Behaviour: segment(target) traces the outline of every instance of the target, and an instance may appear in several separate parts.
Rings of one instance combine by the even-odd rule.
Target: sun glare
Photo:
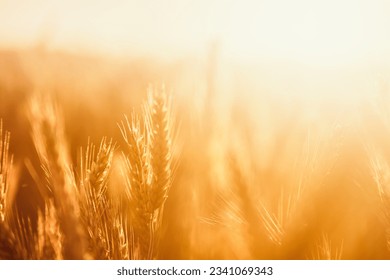
[[[0,259],[390,259],[390,0],[201,0],[0,0]]]
[[[234,51],[234,55],[238,54],[249,59],[269,57],[288,59],[310,64],[344,64],[373,59],[383,59],[384,56],[388,57],[388,48],[390,44],[388,30],[390,22],[387,16],[389,10],[385,2],[371,1],[311,1],[307,0],[291,1],[282,1],[262,1],[248,9],[251,13],[247,14],[247,7],[242,6],[238,16],[227,30],[225,36]]]
[[[296,60],[306,63],[323,64],[351,63],[355,60],[370,59],[377,59],[384,56],[388,57],[390,20],[388,16],[389,8],[385,1],[379,0],[374,1],[362,0],[358,1],[348,0],[311,1],[307,0],[289,1],[276,0],[250,1],[181,1],[175,0],[163,1],[101,1],[97,3],[90,1],[37,1],[25,0],[16,2],[3,0],[0,4],[0,34],[3,45],[29,45],[46,40],[46,44],[55,48],[82,49],[90,51],[101,51],[121,54],[126,53],[146,52],[151,54],[175,56],[179,53],[198,51],[217,39],[229,55],[237,59],[249,59],[275,57]]]

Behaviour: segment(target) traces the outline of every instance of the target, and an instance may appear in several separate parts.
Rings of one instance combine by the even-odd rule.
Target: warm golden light
[[[181,1],[177,0],[161,1],[81,1],[39,1],[25,0],[16,2],[4,0],[0,4],[0,35],[4,46],[10,45],[22,47],[42,43],[54,48],[77,49],[131,54],[144,53],[175,56],[177,52],[182,53],[198,51],[206,47],[210,42],[218,40],[227,54],[237,59],[272,58],[290,59],[309,64],[329,64],[348,63],[370,59],[388,59],[388,50],[390,46],[388,31],[390,24],[389,14],[390,8],[386,0],[362,1],[345,0],[315,1],[306,0],[290,1],[227,1],[216,0],[206,1]]]
[[[378,259],[390,259],[390,92],[390,4],[385,0],[295,0],[226,1],[155,0],[129,1],[0,0],[0,259]]]

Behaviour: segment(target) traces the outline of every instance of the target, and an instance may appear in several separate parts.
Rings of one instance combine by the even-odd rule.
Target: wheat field
[[[1,52],[0,74],[0,255],[1,259],[388,259],[390,255],[390,133],[388,92],[384,86],[375,94],[347,106],[342,102],[314,107],[318,117],[308,118],[310,106],[301,101],[292,105],[264,94],[252,102],[239,92],[250,90],[251,86],[240,86],[238,95],[227,96],[217,80],[209,64],[203,82],[184,67],[133,62],[130,67],[107,60],[34,50],[23,52]],[[198,87],[182,86],[190,78],[198,79]],[[166,71],[165,82],[159,81],[162,71]],[[182,95],[183,90],[193,91],[197,94]]]
[[[41,0],[0,1],[0,259],[152,260],[179,259],[275,259],[289,260],[390,259],[390,2],[386,0],[259,0],[226,1],[222,0],[109,1]]]

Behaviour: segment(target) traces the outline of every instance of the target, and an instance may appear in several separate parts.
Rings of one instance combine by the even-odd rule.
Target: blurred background
[[[124,1],[0,0],[0,117],[11,134],[11,148],[19,174],[19,186],[16,202],[23,213],[32,212],[41,201],[25,161],[37,162],[25,111],[30,97],[35,94],[52,94],[62,110],[72,158],[75,163],[78,148],[87,144],[89,138],[97,144],[103,136],[121,139],[117,123],[134,110],[140,110],[145,99],[148,85],[166,85],[167,91],[172,94],[177,128],[175,157],[178,162],[174,184],[166,206],[164,234],[161,243],[161,258],[353,258],[389,258],[390,206],[387,200],[390,153],[389,100],[390,56],[390,2],[383,0],[299,0],[221,1],[164,0]],[[378,185],[385,190],[378,192]]]

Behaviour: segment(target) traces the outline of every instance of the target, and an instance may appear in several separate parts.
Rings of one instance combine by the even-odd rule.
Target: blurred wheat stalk
[[[130,122],[127,118],[119,126],[126,144],[121,157],[124,181],[122,195],[115,192],[110,180],[111,171],[118,146],[110,140],[104,137],[98,147],[89,142],[85,150],[80,148],[77,169],[73,168],[69,154],[62,115],[58,107],[51,99],[40,96],[34,96],[29,104],[29,117],[33,140],[40,163],[40,170],[35,170],[35,179],[45,202],[45,207],[37,212],[37,221],[33,222],[29,217],[20,217],[17,212],[8,219],[8,212],[11,207],[8,197],[12,172],[12,157],[9,153],[10,133],[5,131],[3,138],[3,126],[1,121],[0,132],[0,224],[1,233],[0,258],[8,259],[155,259],[158,255],[158,245],[164,206],[172,181],[171,131],[172,127],[172,119],[169,100],[163,87],[162,91],[149,90],[149,98],[141,115],[132,114]]]
[[[0,131],[0,259],[155,259],[178,255],[183,258],[320,259],[364,258],[370,252],[372,257],[384,258],[390,256],[389,161],[383,152],[372,149],[366,150],[360,167],[368,170],[360,179],[367,187],[358,188],[354,177],[348,171],[352,157],[345,154],[340,126],[326,126],[323,133],[318,132],[282,143],[286,135],[284,123],[280,124],[281,131],[271,131],[270,141],[265,147],[271,151],[265,164],[266,151],[258,152],[253,129],[244,117],[226,125],[226,131],[217,127],[215,117],[202,129],[186,126],[186,146],[181,156],[180,172],[175,173],[177,166],[174,139],[175,126],[171,100],[164,87],[159,90],[149,88],[147,100],[139,113],[135,110],[118,123],[119,139],[104,137],[97,143],[86,139],[87,144],[78,149],[77,160],[72,161],[66,137],[65,123],[59,106],[50,98],[36,94],[27,105],[32,138],[38,159],[38,164],[27,164],[44,204],[31,200],[37,210],[27,215],[19,213],[15,200],[17,177],[13,157],[10,152],[11,133],[4,131],[1,121]],[[185,186],[177,192],[177,185]],[[175,225],[170,228],[165,221]]]
[[[8,217],[9,206],[8,202],[10,189],[10,183],[12,172],[13,163],[12,162],[12,156],[9,155],[10,133],[6,131],[4,134],[3,129],[3,122],[0,118],[0,234],[0,259],[7,259],[18,258],[15,246],[15,235],[11,232],[7,223]]]

